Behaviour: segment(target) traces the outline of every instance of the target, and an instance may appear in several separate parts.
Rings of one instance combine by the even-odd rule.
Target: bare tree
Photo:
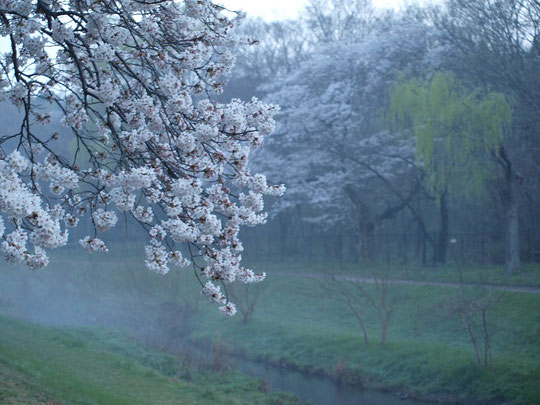
[[[261,297],[266,290],[267,284],[250,285],[246,284],[244,285],[235,285],[228,289],[229,294],[236,304],[236,307],[242,316],[242,322],[246,323],[251,320]]]
[[[390,278],[390,267],[388,262],[386,266],[381,266],[374,263],[370,258],[367,249],[363,248],[365,263],[369,269],[370,278],[360,277],[351,272],[343,263],[341,267],[344,274],[339,275],[333,274],[327,274],[328,278],[319,282],[322,289],[347,306],[359,323],[365,343],[369,343],[368,331],[365,324],[365,314],[364,310],[368,305],[376,312],[381,334],[380,338],[380,342],[383,346],[387,344],[388,331],[392,316],[392,308],[390,298],[390,294],[392,282]],[[371,284],[374,288],[370,288]]]
[[[491,342],[490,330],[488,322],[488,312],[501,300],[502,296],[501,291],[496,291],[492,288],[488,286],[481,286],[477,288],[464,286],[461,267],[456,259],[459,275],[459,286],[458,293],[454,295],[448,300],[442,303],[446,316],[451,318],[456,317],[463,323],[475,352],[475,357],[477,364],[487,368],[490,364],[491,360]]]

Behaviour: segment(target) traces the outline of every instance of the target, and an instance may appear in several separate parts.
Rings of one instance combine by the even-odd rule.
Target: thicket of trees
[[[240,229],[266,222],[262,197],[282,195],[284,187],[269,185],[259,170],[268,174],[273,183],[287,183],[289,190],[284,198],[270,201],[273,220],[264,230],[244,231],[245,240],[259,256],[261,241],[282,254],[296,253],[354,259],[381,253],[381,234],[391,234],[403,261],[431,253],[433,264],[445,264],[449,242],[456,233],[483,234],[482,251],[493,246],[495,261],[500,243],[507,275],[520,271],[525,244],[528,259],[540,258],[540,4],[534,0],[450,0],[436,8],[409,7],[401,13],[376,11],[368,0],[312,0],[297,20],[279,22],[249,21],[238,27],[242,16],[206,0],[164,1],[49,1],[13,0],[0,3],[0,35],[9,45],[0,58],[0,98],[6,118],[0,138],[0,246],[7,260],[40,269],[48,263],[48,251],[68,244],[68,228],[80,227],[72,232],[87,251],[108,251],[101,234],[127,220],[144,230],[146,266],[161,275],[169,270],[169,265],[192,266],[204,293],[230,316],[237,310],[221,287],[238,280],[249,284],[265,277],[241,266]],[[252,310],[248,304],[241,309],[247,319]],[[223,95],[224,77],[230,82]],[[239,55],[234,71],[234,51]],[[249,154],[256,150],[252,166]]]
[[[297,238],[307,240],[317,233],[327,249],[343,251],[344,235],[357,253],[377,240],[376,234],[403,235],[411,253],[432,255],[424,262],[445,263],[450,240],[457,234],[477,234],[481,239],[482,261],[504,261],[507,275],[520,271],[522,260],[539,259],[535,252],[540,249],[539,217],[540,81],[540,4],[531,0],[452,0],[433,8],[410,7],[401,13],[376,11],[368,1],[343,2],[339,0],[313,0],[296,21],[272,22],[252,21],[243,28],[263,41],[263,47],[243,49],[238,68],[233,71],[229,95],[258,87],[255,93],[281,106],[276,134],[257,155],[255,163],[275,181],[289,184],[286,196],[271,206],[276,219],[269,228],[248,234],[259,241],[266,235],[291,253],[309,250],[305,243],[299,249]],[[505,256],[498,256],[496,250],[502,248]],[[492,249],[493,255],[483,252]]]

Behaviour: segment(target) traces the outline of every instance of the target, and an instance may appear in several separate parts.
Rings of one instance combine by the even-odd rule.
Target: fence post
[[[426,236],[424,232],[422,240],[422,265],[425,266],[426,264]]]
[[[267,236],[267,246],[268,250],[267,252],[269,261],[272,261],[272,246],[271,233],[268,233]]]
[[[481,244],[481,260],[482,258],[481,264],[484,265],[485,265],[485,240],[483,236],[482,235]]]
[[[527,260],[528,262],[532,262],[531,246],[530,229],[529,227],[527,230]]]
[[[460,236],[460,248],[461,264],[464,265],[464,236],[462,233]]]
[[[407,248],[408,250],[407,241],[408,241],[407,234],[404,233],[403,236],[404,255],[403,260],[404,264],[407,264],[408,262],[408,253]]]

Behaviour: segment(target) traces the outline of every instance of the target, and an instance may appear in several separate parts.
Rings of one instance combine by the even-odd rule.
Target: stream
[[[316,405],[425,405],[426,402],[408,399],[403,399],[389,393],[350,386],[339,386],[327,378],[315,376],[309,376],[297,371],[288,370],[274,366],[266,365],[238,357],[230,357],[228,360],[230,367],[251,377],[264,379],[269,384],[271,389],[295,394],[301,400]]]

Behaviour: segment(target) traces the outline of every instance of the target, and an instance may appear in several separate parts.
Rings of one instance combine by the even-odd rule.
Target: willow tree
[[[416,138],[416,155],[426,174],[428,188],[435,196],[438,203],[440,215],[440,230],[435,257],[436,261],[445,262],[448,230],[448,193],[462,193],[469,196],[481,194],[485,189],[486,179],[496,177],[501,180],[499,193],[505,213],[505,230],[506,234],[505,255],[505,271],[507,275],[520,270],[519,245],[519,230],[516,173],[508,162],[504,141],[509,137],[512,115],[510,105],[502,93],[486,91],[482,89],[468,89],[450,73],[438,72],[429,80],[402,80],[393,87],[390,99],[389,120],[390,124],[401,129],[410,129]],[[496,165],[502,168],[503,173],[497,173]]]

